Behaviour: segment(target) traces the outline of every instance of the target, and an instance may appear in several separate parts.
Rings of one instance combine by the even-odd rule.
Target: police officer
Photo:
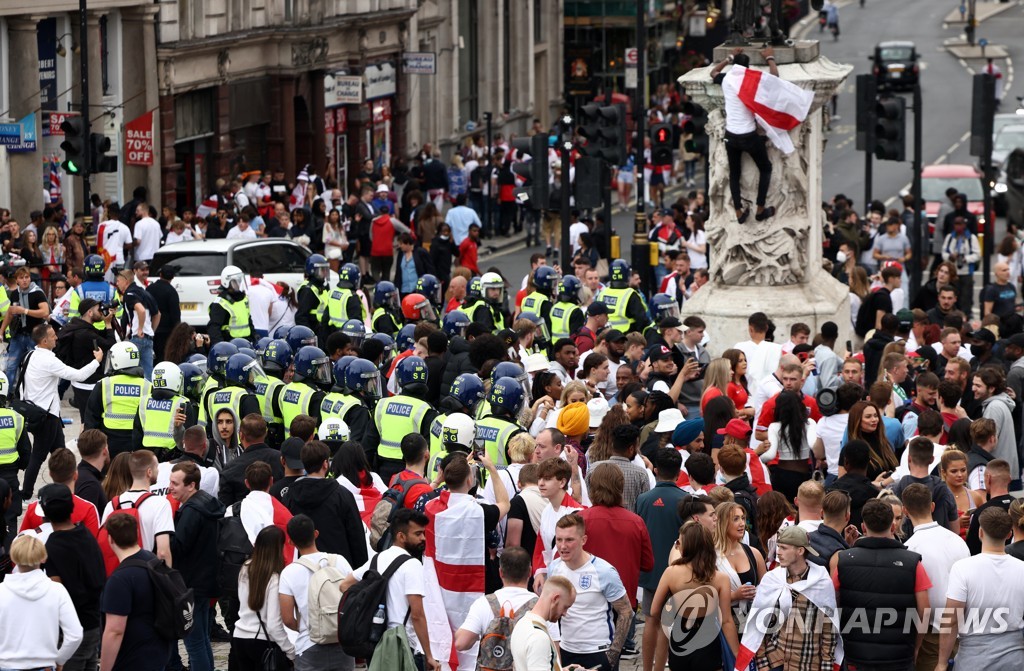
[[[445,315],[442,321],[442,327],[449,338],[449,345],[445,357],[445,365],[440,387],[441,393],[450,388],[456,377],[461,373],[475,371],[476,367],[471,364],[468,358],[469,342],[466,338],[467,329],[472,322],[467,314],[462,310],[453,310]]]
[[[442,428],[447,419],[454,415],[464,415],[472,422],[477,408],[483,401],[485,394],[485,388],[483,382],[475,373],[463,373],[454,380],[447,395],[440,400],[440,412],[430,425],[430,457],[428,461],[427,472],[427,477],[434,478],[439,471],[439,465],[445,454],[442,441]]]
[[[333,363],[333,387],[325,394],[321,404],[321,423],[332,417],[342,418],[350,403],[358,403],[353,399],[347,399],[347,388],[345,384],[345,370],[357,357],[350,355],[344,355]]]
[[[346,392],[343,398],[344,407],[336,416],[345,421],[350,430],[352,439],[362,445],[366,454],[368,463],[375,467],[381,438],[373,416],[374,407],[378,403],[382,393],[382,386],[380,372],[373,364],[365,359],[357,358],[344,369],[344,384]]]
[[[381,333],[377,332],[370,335],[368,340],[377,340],[381,342],[383,346],[383,350],[380,356],[378,367],[380,371],[388,370],[396,354],[396,343],[394,337],[385,333]]]
[[[161,462],[171,460],[180,456],[184,431],[197,423],[196,409],[183,394],[184,380],[180,367],[170,362],[163,362],[154,366],[150,394],[141,401],[133,426],[133,444],[152,451]]]
[[[241,429],[241,420],[251,414],[262,415],[258,398],[253,392],[256,382],[265,376],[258,362],[247,354],[237,353],[228,359],[225,369],[225,386],[206,397],[208,416],[216,418],[222,410],[230,410],[234,416],[236,432]],[[215,441],[219,438],[214,423],[207,425],[207,432],[211,441]]]
[[[640,332],[647,323],[646,307],[643,299],[639,293],[629,285],[631,270],[629,264],[620,258],[611,262],[609,286],[601,290],[595,299],[605,304],[609,312],[608,327],[616,329],[624,333],[633,332]]]
[[[104,279],[104,262],[102,256],[95,254],[86,256],[83,267],[85,279],[72,293],[70,301],[69,318],[79,317],[82,313],[79,309],[80,302],[86,298],[90,298],[98,303],[110,306],[114,301],[117,295],[116,289]],[[101,324],[96,328],[102,328]]]
[[[437,323],[437,313],[429,299],[420,293],[410,293],[403,298],[401,303],[403,316],[405,320],[406,324],[416,324],[422,321],[427,321],[433,323]]]
[[[400,444],[403,438],[410,433],[419,433],[425,437],[429,435],[429,428],[437,413],[425,400],[428,393],[428,370],[423,358],[411,356],[398,361],[395,374],[400,394],[381,400],[376,406],[374,420],[381,437],[379,446],[377,471],[385,482],[390,482],[391,477],[405,468]]]
[[[123,452],[132,452],[136,446],[133,442],[133,429],[142,399],[150,396],[152,386],[144,379],[139,348],[131,342],[118,342],[108,351],[106,376],[97,383],[90,395],[86,408],[85,429],[100,429],[107,437],[111,459]]]
[[[316,333],[311,329],[304,326],[297,325],[290,328],[284,338],[294,355],[302,348],[308,346],[317,346],[318,343]]]
[[[415,287],[415,292],[423,295],[430,301],[434,309],[436,315],[441,315],[441,304],[443,299],[442,284],[435,275],[427,273],[418,278]]]
[[[499,378],[508,377],[515,379],[520,385],[526,395],[529,395],[529,377],[522,366],[516,363],[507,361],[502,361],[495,365],[491,372],[490,380],[493,385]],[[486,398],[477,405],[475,417],[479,419],[491,413],[489,400]]]
[[[208,412],[208,399],[212,393],[226,384],[225,372],[227,363],[230,357],[238,353],[238,348],[229,342],[221,342],[212,346],[207,357],[206,369],[207,377],[199,393],[198,400],[198,413],[199,425],[205,427],[213,424],[213,417]]]
[[[295,417],[302,414],[312,417],[318,426],[321,420],[321,407],[325,392],[332,384],[332,372],[330,358],[320,348],[307,345],[297,351],[293,364],[294,370],[293,381],[285,385],[279,392],[279,399],[284,427],[287,431]]]
[[[332,459],[336,455],[342,444],[351,440],[351,433],[349,428],[345,422],[339,419],[332,417],[321,422],[317,430],[317,439],[324,443],[328,446]],[[336,472],[333,476],[337,477]]]
[[[516,422],[525,400],[525,394],[522,386],[516,379],[509,377],[502,377],[493,384],[487,399],[490,406],[490,413],[476,422],[477,429],[476,440],[490,459],[499,467],[507,466],[510,462],[507,452],[508,442],[513,436],[526,430]]]
[[[366,337],[366,329],[363,321],[356,319],[349,319],[343,325],[341,330],[349,339],[349,345],[356,351],[358,351]]]
[[[241,269],[236,266],[231,265],[224,268],[221,273],[218,300],[210,305],[208,331],[211,345],[238,337],[249,340],[254,333],[248,299],[245,289],[245,276]]]
[[[371,321],[372,331],[379,334],[386,334],[394,338],[402,324],[401,315],[401,306],[397,287],[391,282],[386,280],[377,283],[374,290],[374,310]]]
[[[505,286],[504,281],[497,272],[486,272],[481,278],[481,286],[484,302],[483,307],[474,308],[472,317],[473,321],[482,324],[492,333],[496,333],[504,329],[509,320],[504,308]]]
[[[0,538],[0,543],[9,544],[17,530],[17,520],[22,511],[21,489],[18,478],[18,469],[27,467],[31,450],[31,444],[24,426],[24,420],[21,414],[8,407],[9,382],[5,374],[0,371],[0,477],[9,484],[13,496],[5,515],[7,526],[7,538]]]
[[[328,293],[326,308],[326,319],[321,333],[325,343],[329,335],[338,330],[350,319],[365,321],[366,317],[364,305],[356,293],[360,283],[361,275],[357,266],[351,263],[346,263],[340,268],[337,287]]]
[[[456,453],[462,453],[472,460],[472,453],[477,449],[476,432],[476,425],[471,417],[463,414],[453,414],[445,419],[441,428],[441,452],[436,459],[432,456],[428,462],[427,471],[427,477],[435,478],[438,472],[442,471],[441,463],[450,455]],[[486,470],[477,465],[477,487],[482,488],[486,481]]]
[[[664,320],[670,318],[679,319],[679,305],[669,294],[663,293],[657,293],[651,299],[649,309],[652,322],[644,329],[643,334],[650,344],[652,339],[658,332],[658,325]]]
[[[207,377],[204,371],[205,365],[205,359],[203,369],[195,364],[187,362],[179,365],[179,369],[182,375],[183,381],[181,393],[192,403],[198,414],[198,410],[201,398],[200,395],[207,379]]]
[[[557,301],[551,308],[550,315],[551,337],[553,343],[570,336],[575,333],[584,325],[586,318],[583,310],[580,306],[580,293],[583,285],[578,278],[571,274],[562,278],[558,284],[556,299]]]
[[[467,288],[467,294],[461,310],[469,317],[471,321],[478,321],[475,315],[478,309],[482,310],[486,308],[483,297],[481,277],[475,276],[470,281]]]
[[[298,305],[295,316],[295,323],[319,331],[321,326],[326,307],[327,289],[327,283],[329,279],[330,268],[327,259],[319,254],[314,254],[307,258],[305,265],[305,277],[298,289],[296,296]]]
[[[261,413],[268,426],[267,446],[279,449],[287,433],[281,412],[279,394],[284,385],[283,378],[292,363],[293,355],[291,348],[285,340],[272,340],[264,349],[260,357],[262,364],[262,375],[255,381],[254,392],[259,402]]]
[[[550,342],[553,329],[551,314],[552,308],[552,297],[560,283],[558,272],[554,268],[545,265],[537,268],[534,272],[533,279],[534,291],[523,299],[521,311],[523,315],[533,314],[541,319],[541,341]]]

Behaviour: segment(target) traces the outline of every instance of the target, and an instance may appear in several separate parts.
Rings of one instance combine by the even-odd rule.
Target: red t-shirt
[[[757,430],[766,430],[774,420],[774,410],[779,394],[776,395],[767,400],[763,406],[755,428]],[[816,422],[822,418],[815,399],[811,396],[804,394],[802,398],[804,404],[808,409],[810,418]]]
[[[461,310],[463,302],[458,299],[453,297],[448,302],[446,306],[445,313],[446,314],[456,310]]]
[[[413,509],[418,499],[424,494],[433,491],[432,487],[428,484],[416,484],[406,489],[406,495],[404,507]],[[389,487],[394,485],[395,481],[398,479],[406,480],[420,478],[424,477],[408,469],[406,469],[392,477]]]
[[[640,571],[651,571],[654,566],[653,552],[649,534],[644,521],[637,515],[621,507],[594,506],[583,510],[579,513],[586,521],[587,539],[584,550],[609,562],[617,569],[631,603],[635,609]]]
[[[75,524],[83,524],[95,538],[99,531],[98,514],[94,504],[77,496],[73,496],[73,508],[70,521]],[[46,521],[39,515],[40,511],[38,501],[30,504],[23,518],[19,532],[39,528]]]
[[[463,240],[458,249],[459,253],[459,261],[461,265],[469,269],[475,275],[481,275],[478,266],[478,245],[470,238],[468,237]]]

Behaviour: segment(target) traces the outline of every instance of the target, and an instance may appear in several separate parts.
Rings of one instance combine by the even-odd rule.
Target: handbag
[[[271,639],[267,630],[258,611],[256,613],[260,627],[266,636],[268,645],[261,658],[260,669],[263,671],[284,671],[293,668],[277,644]]]

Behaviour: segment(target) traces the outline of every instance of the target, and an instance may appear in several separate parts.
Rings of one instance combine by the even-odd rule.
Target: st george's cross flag
[[[771,74],[734,64],[725,77],[722,84],[725,95],[736,96],[753,115],[772,143],[785,154],[791,154],[795,149],[788,132],[799,125],[807,116],[814,98],[814,93]]]

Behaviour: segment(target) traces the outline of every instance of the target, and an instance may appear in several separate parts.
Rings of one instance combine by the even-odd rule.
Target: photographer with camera
[[[74,317],[61,329],[55,350],[56,357],[72,368],[81,368],[94,358],[93,351],[97,347],[106,352],[115,344],[115,334],[111,324],[115,313],[110,307],[91,298],[85,298],[79,304],[80,317]],[[93,388],[102,377],[101,368],[83,382],[72,382],[73,393],[72,405],[79,409],[83,423],[86,405]]]

